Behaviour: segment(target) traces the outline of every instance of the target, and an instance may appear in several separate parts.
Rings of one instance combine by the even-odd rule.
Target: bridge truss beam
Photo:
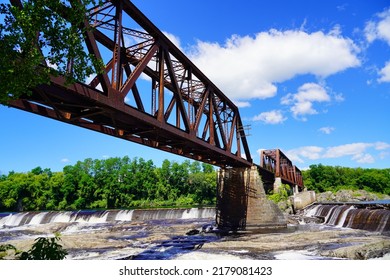
[[[238,108],[144,15],[129,0],[105,1],[102,6],[90,7],[84,23],[86,28],[85,45],[91,55],[102,59],[105,66],[102,72],[90,77],[83,83],[67,84],[63,77],[52,77],[50,85],[42,85],[32,90],[32,94],[21,99],[11,102],[10,106],[68,123],[193,159],[223,167],[247,167],[253,164]],[[13,0],[13,4],[21,5],[21,1]],[[68,10],[64,6],[64,18]]]
[[[296,185],[301,189],[304,187],[302,174],[299,168],[292,164],[291,160],[279,149],[273,149],[271,150],[262,150],[261,152],[260,161],[261,159],[260,165],[262,168],[267,170],[275,174],[275,177],[281,178],[282,182],[291,185]]]

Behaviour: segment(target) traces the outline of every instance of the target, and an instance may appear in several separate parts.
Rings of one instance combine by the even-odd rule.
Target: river
[[[277,231],[272,230],[253,233],[243,233],[227,234],[216,229],[214,225],[215,210],[211,208],[140,210],[119,210],[97,211],[53,212],[0,213],[0,244],[12,244],[21,250],[28,250],[36,237],[51,236],[57,232],[61,234],[61,243],[68,252],[67,259],[76,260],[151,259],[181,259],[200,260],[211,259],[218,260],[235,259],[390,259],[390,235],[386,224],[376,228],[381,230],[364,230],[356,228],[343,227],[351,222],[352,206],[337,210],[338,205],[326,207],[327,212],[319,206],[314,206],[298,216],[291,216],[287,228]],[[325,215],[321,223],[317,222],[320,215]],[[390,226],[389,213],[386,217]],[[331,216],[338,214],[336,218]]]

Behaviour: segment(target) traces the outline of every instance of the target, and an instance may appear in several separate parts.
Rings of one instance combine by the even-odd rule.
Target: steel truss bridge
[[[90,8],[84,21],[85,33],[85,46],[90,54],[103,61],[104,69],[84,82],[68,84],[63,76],[51,77],[50,85],[41,85],[32,89],[32,94],[11,102],[10,106],[60,121],[189,158],[222,167],[249,167],[253,164],[239,111],[236,105],[204,74],[129,0],[103,1],[102,5]],[[262,165],[258,166],[261,174],[268,179],[281,175],[286,182],[303,186],[303,182],[290,175],[301,173],[282,152],[262,154]],[[22,8],[21,0],[10,0],[11,4]],[[72,62],[68,61],[68,71],[72,72]],[[64,7],[64,15],[71,9]]]

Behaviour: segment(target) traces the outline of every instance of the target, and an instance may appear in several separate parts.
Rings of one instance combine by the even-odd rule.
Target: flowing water
[[[38,225],[52,223],[87,223],[91,224],[102,223],[107,223],[153,220],[172,220],[213,218],[215,215],[215,210],[212,208],[193,208],[189,209],[168,209],[146,210],[101,210],[103,211],[93,210],[68,211],[32,212],[10,213],[0,213],[0,228],[5,227],[18,227],[26,225]]]
[[[322,219],[324,223],[332,226],[348,228],[359,229],[384,233],[390,232],[390,201],[381,201],[379,202],[369,202],[349,204],[351,203],[343,204],[323,204],[313,205],[306,209],[305,216],[312,217],[317,217]]]
[[[238,234],[227,234],[218,230],[214,224],[216,210],[212,208],[133,210],[82,211],[0,213],[0,244],[10,243],[22,250],[28,250],[36,237],[51,236],[56,232],[61,233],[61,243],[68,252],[67,259],[204,259],[315,259],[352,258],[359,257],[363,249],[367,252],[366,247],[375,248],[374,253],[366,254],[364,258],[388,257],[390,252],[389,222],[389,210],[360,208],[355,205],[313,205],[302,213],[297,222],[289,224],[285,230]],[[311,217],[320,218],[322,223],[307,222]],[[348,248],[354,251],[344,251]],[[379,243],[382,247],[378,248]]]

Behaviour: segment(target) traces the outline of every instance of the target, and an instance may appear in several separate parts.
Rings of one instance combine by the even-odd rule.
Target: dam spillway
[[[203,208],[175,209],[145,209],[123,210],[90,210],[68,211],[29,212],[9,213],[0,213],[0,228],[5,227],[13,227],[27,225],[36,225],[52,223],[71,223],[75,222],[80,223],[104,223],[126,221],[162,220],[171,219],[206,219],[215,217],[215,208],[209,207]]]
[[[387,201],[374,201],[350,203],[331,203],[313,204],[305,209],[305,216],[318,218],[322,220],[324,224],[340,227],[359,229],[383,233],[384,232],[390,232],[390,201],[386,200]]]

